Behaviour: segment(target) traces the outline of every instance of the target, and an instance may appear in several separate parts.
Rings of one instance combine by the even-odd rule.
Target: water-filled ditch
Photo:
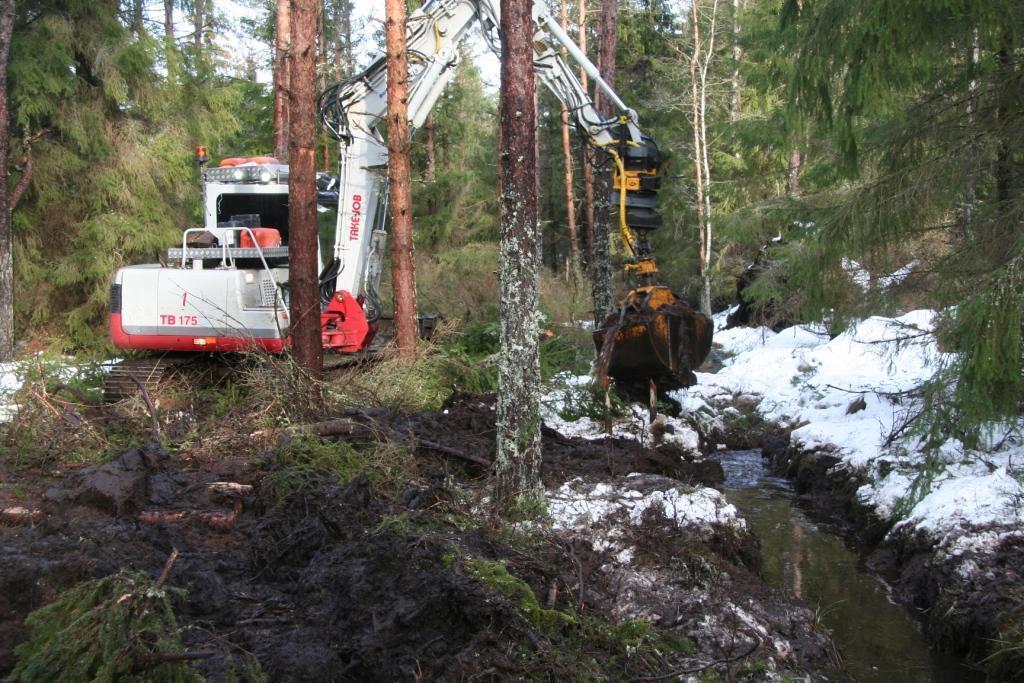
[[[866,682],[898,681],[940,683],[983,680],[980,675],[966,668],[959,659],[930,651],[919,624],[906,610],[892,601],[884,580],[866,571],[860,556],[824,525],[813,522],[794,504],[792,490],[787,480],[771,476],[766,470],[760,450],[723,451],[717,457],[724,469],[726,495],[739,509],[761,541],[764,579],[772,586],[792,593],[815,611],[822,624],[830,630],[849,670],[858,680]]]

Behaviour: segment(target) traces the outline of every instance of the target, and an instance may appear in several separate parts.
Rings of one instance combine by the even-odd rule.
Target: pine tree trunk
[[[397,348],[401,354],[414,354],[418,335],[416,312],[409,146],[408,95],[408,57],[405,44],[406,30],[406,8],[404,0],[386,0],[385,34],[387,58],[387,96],[391,234],[391,267],[394,298],[394,312]]]
[[[334,58],[335,78],[339,81],[351,73],[351,67],[346,57],[346,45],[350,45],[351,39],[351,22],[350,18],[351,6],[346,0],[334,0],[333,4],[335,11],[335,25]]]
[[[277,0],[275,32],[275,48],[273,130],[273,155],[284,164],[289,162],[288,132],[289,128],[289,89],[292,36],[291,17],[291,0]]]
[[[132,0],[132,29],[136,36],[141,36],[145,32],[144,25],[144,0]]]
[[[595,187],[596,199],[595,203],[594,232],[590,266],[592,281],[592,295],[595,324],[600,325],[612,311],[613,303],[612,277],[610,251],[610,231],[613,211],[609,199],[611,192],[611,170],[596,177]],[[599,50],[599,67],[602,76],[609,86],[614,87],[617,43],[617,0],[602,0],[602,15]],[[610,98],[602,97],[597,93],[594,100],[598,103],[598,111],[606,118],[617,116]]]
[[[590,265],[590,256],[593,250],[594,238],[594,186],[593,169],[590,157],[591,152],[588,144],[584,140],[581,144],[581,165],[583,177],[584,201],[585,240],[584,251],[588,269]],[[583,53],[587,54],[587,43],[586,0],[578,0],[578,25],[579,47]],[[580,67],[580,79],[583,89],[589,92],[589,87],[587,73]]]
[[[798,148],[794,148],[789,152],[787,179],[787,195],[791,198],[798,198],[800,195],[799,176],[802,163],[802,156],[801,152]]]
[[[569,124],[569,110],[563,101],[561,107],[562,135],[562,148],[564,164],[564,175],[566,210],[566,218],[570,251],[570,264],[569,268],[574,279],[578,272],[580,264],[575,205],[574,190],[573,165]],[[568,11],[567,0],[560,0],[560,18],[562,29],[568,33]],[[563,49],[563,59],[566,59],[566,51]]]
[[[193,41],[197,56],[201,54],[204,22],[205,18],[204,14],[205,6],[205,0],[194,0],[194,30]]]
[[[350,77],[355,71],[351,23],[352,13],[354,10],[351,0],[345,0],[344,5],[343,23],[344,43],[345,75]]]
[[[174,26],[174,5],[173,0],[163,0],[165,24],[165,39],[169,48],[173,46],[175,41]]]
[[[291,48],[288,108],[290,112],[288,133],[290,169],[289,190],[289,274],[292,347],[296,362],[307,369],[315,379],[322,375],[322,346],[320,330],[320,302],[318,282],[318,245],[315,126],[316,34],[317,0],[291,0],[290,14]]]
[[[1011,29],[1004,27],[1003,46],[996,54],[996,76],[1000,84],[997,92],[996,115],[998,130],[994,172],[995,188],[995,206],[996,220],[988,222],[989,231],[983,238],[981,248],[987,250],[993,263],[997,263],[1005,256],[1007,244],[1015,240],[1014,233],[1017,228],[1015,201],[1013,150],[1019,148],[1019,140],[1015,138],[1016,122],[1019,118],[1019,88],[1014,86],[1019,80],[1015,73],[1017,60]]]
[[[500,250],[501,325],[497,417],[497,446],[494,504],[499,509],[527,512],[542,496],[539,477],[541,460],[539,404],[540,386],[538,287],[541,236],[537,207],[535,82],[533,68],[533,43],[532,0],[504,0],[501,4],[501,85],[499,107],[499,138],[501,227]]]
[[[14,330],[13,251],[11,207],[8,194],[8,183],[7,162],[9,147],[9,122],[8,98],[6,86],[9,55],[15,17],[15,0],[0,0],[0,361],[11,361],[14,355]]]
[[[424,122],[425,136],[425,148],[426,160],[424,176],[425,183],[432,184],[436,181],[436,152],[435,129],[432,115],[428,115]],[[437,211],[437,206],[435,197],[431,194],[427,209],[428,215],[436,215]]]
[[[968,97],[966,106],[968,146],[968,163],[969,167],[960,214],[961,221],[959,238],[963,239],[973,236],[973,229],[974,217],[977,201],[977,192],[975,181],[978,172],[979,160],[977,138],[976,114],[978,105],[978,77],[977,72],[980,61],[980,38],[979,31],[976,26],[972,33],[972,40],[966,60],[969,78],[968,87]]]

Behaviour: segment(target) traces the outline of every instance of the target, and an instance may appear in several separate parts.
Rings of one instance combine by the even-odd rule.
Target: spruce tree
[[[1022,327],[1024,244],[1019,226],[1024,218],[1023,157],[1016,149],[1024,131],[1024,71],[1018,58],[1024,37],[1024,6],[1010,0],[947,0],[941,3],[886,0],[787,0],[784,19],[800,33],[791,93],[797,109],[829,125],[845,185],[839,192],[807,198],[815,217],[815,233],[802,265],[794,270],[796,286],[804,287],[810,311],[828,306],[841,256],[853,254],[880,255],[928,236],[938,236],[944,245],[934,261],[926,304],[941,310],[936,334],[951,353],[925,391],[925,418],[915,423],[936,442],[954,434],[969,445],[978,445],[984,423],[1020,414],[1024,393]]]

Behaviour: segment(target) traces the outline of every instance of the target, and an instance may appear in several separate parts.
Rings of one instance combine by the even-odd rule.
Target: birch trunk
[[[6,85],[9,55],[15,17],[15,0],[0,0],[0,86],[0,164],[0,361],[11,361],[14,355],[14,328],[13,255],[11,205],[9,200],[7,162],[9,147],[9,105]]]
[[[416,318],[416,303],[414,273],[409,143],[408,100],[408,57],[405,44],[406,26],[406,8],[404,0],[386,0],[385,36],[387,56],[387,115],[388,129],[391,235],[391,262],[396,340],[399,353],[406,355],[414,353],[418,334]]]
[[[322,373],[322,346],[320,330],[320,306],[317,253],[318,245],[317,215],[315,118],[316,38],[317,0],[292,0],[290,9],[291,48],[288,109],[290,113],[287,139],[289,144],[290,173],[289,178],[289,275],[292,348],[296,362],[307,369],[312,377],[319,378]]]
[[[499,108],[499,151],[501,226],[499,275],[501,292],[501,319],[494,504],[500,510],[527,513],[541,500],[540,471],[541,458],[539,405],[540,385],[538,286],[541,236],[537,203],[535,79],[532,64],[532,0],[504,0],[501,4],[501,84]]]
[[[277,0],[275,34],[274,104],[273,109],[273,155],[283,163],[289,163],[289,147],[287,134],[289,129],[289,88],[292,35],[291,22],[291,0]]]
[[[706,227],[707,221],[705,197],[704,148],[703,136],[700,76],[699,65],[702,46],[699,22],[698,3],[694,0],[691,4],[691,27],[693,43],[690,66],[692,105],[692,120],[694,136],[694,160],[696,191],[696,208],[699,236],[700,251],[699,256],[701,284],[701,311],[710,316],[710,295],[709,278],[706,265],[709,261],[710,245],[707,238]]]
[[[742,105],[741,100],[740,66],[743,56],[743,51],[741,43],[741,35],[740,14],[744,6],[744,0],[733,0],[733,14],[732,23],[733,43],[732,47],[733,67],[731,82],[732,92],[730,110],[730,120],[734,123],[739,120]]]

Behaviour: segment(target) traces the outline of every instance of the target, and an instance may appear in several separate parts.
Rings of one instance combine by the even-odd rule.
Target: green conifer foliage
[[[437,166],[434,183],[417,184],[414,190],[417,247],[425,247],[432,251],[447,247],[460,246],[475,241],[497,241],[497,139],[496,97],[484,92],[479,71],[468,56],[464,55],[454,77],[432,111]],[[425,166],[425,131],[419,130],[413,140],[413,159],[414,173],[422,177]]]
[[[82,583],[64,593],[54,602],[33,612],[25,621],[32,629],[31,639],[16,648],[18,663],[11,675],[11,682],[27,683],[60,680],[74,683],[91,681],[108,682],[139,679],[172,683],[198,681],[202,678],[185,661],[162,661],[162,656],[181,654],[184,650],[170,601],[180,590],[157,587],[147,577],[137,574],[118,574]]]
[[[1019,414],[1024,400],[1021,267],[1024,251],[1020,228],[1024,215],[1024,158],[1017,147],[1024,136],[1024,72],[1019,56],[1024,43],[1024,6],[1009,0],[915,0],[786,0],[785,19],[798,30],[798,52],[790,90],[798,110],[832,126],[836,168],[842,171],[843,184],[809,199],[808,214],[815,222],[804,265],[796,269],[793,284],[807,292],[808,313],[821,312],[834,292],[821,285],[838,270],[842,255],[885,264],[887,255],[928,239],[941,245],[930,261],[927,295],[915,302],[942,310],[938,331],[948,350],[957,351],[926,388],[926,418],[917,423],[930,436],[956,435],[969,444],[977,444],[985,422]]]
[[[49,335],[71,348],[102,344],[108,286],[116,268],[126,263],[155,261],[158,254],[177,240],[181,229],[200,216],[200,187],[190,161],[194,145],[205,144],[213,150],[235,130],[238,88],[214,75],[208,56],[194,51],[164,53],[162,44],[145,33],[135,35],[121,20],[116,3],[81,0],[63,0],[42,5],[21,3],[12,46],[9,84],[13,128],[25,137],[43,133],[32,148],[34,170],[30,188],[15,211],[16,312],[19,337]]]

